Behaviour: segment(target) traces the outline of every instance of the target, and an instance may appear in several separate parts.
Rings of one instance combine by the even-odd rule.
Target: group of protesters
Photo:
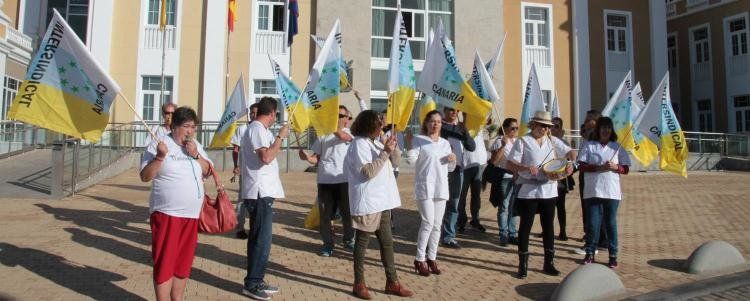
[[[343,227],[342,247],[353,253],[353,295],[363,299],[371,298],[364,276],[365,252],[372,236],[377,238],[386,277],[385,293],[405,297],[414,295],[399,280],[396,269],[392,234],[394,223],[393,209],[401,207],[397,178],[402,159],[414,169],[413,196],[420,218],[417,232],[414,269],[421,277],[451,272],[440,268],[437,261],[438,247],[462,248],[455,237],[467,227],[483,233],[487,230],[480,222],[481,192],[486,183],[490,185],[490,203],[497,207],[498,243],[502,246],[517,245],[519,279],[528,276],[529,238],[535,215],[540,216],[544,249],[544,273],[555,276],[561,274],[554,265],[555,247],[554,219],[556,211],[559,223],[558,240],[566,240],[565,196],[577,184],[582,201],[585,245],[581,248],[582,264],[594,263],[599,247],[609,250],[608,267],[617,268],[617,209],[621,199],[620,175],[629,173],[629,154],[618,145],[611,118],[600,116],[596,110],[589,111],[580,132],[584,141],[576,152],[564,138],[563,121],[543,111],[536,112],[528,124],[529,133],[519,133],[519,119],[506,118],[498,129],[496,139],[485,144],[485,133],[470,134],[459,119],[460,112],[452,108],[428,112],[420,123],[418,133],[398,132],[384,120],[383,115],[365,108],[354,118],[346,106],[339,106],[337,132],[318,138],[311,148],[312,152],[298,151],[299,158],[317,166],[317,204],[320,214],[321,256],[330,257],[336,248],[332,220],[340,216]],[[164,132],[147,146],[141,165],[141,180],[152,182],[150,202],[155,291],[159,300],[182,299],[197,243],[197,219],[203,203],[203,180],[213,171],[211,162],[200,143],[192,139],[198,120],[194,109],[166,104],[162,109],[165,119]],[[265,97],[251,107],[248,125],[239,127],[233,140],[234,174],[240,177],[237,238],[247,239],[247,272],[242,293],[256,300],[267,300],[280,289],[264,282],[265,269],[270,255],[273,202],[285,196],[276,159],[289,132],[289,125],[282,125],[275,136],[269,128],[276,123],[277,99]],[[564,167],[554,173],[544,168],[552,160],[562,160]],[[245,215],[251,219],[249,232],[244,229]],[[579,172],[577,183],[571,175]],[[465,212],[468,198],[470,216]]]

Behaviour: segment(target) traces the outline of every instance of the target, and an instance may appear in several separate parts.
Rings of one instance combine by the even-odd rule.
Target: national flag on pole
[[[486,67],[479,54],[478,51],[475,51],[475,57],[472,75],[469,81],[472,88],[478,97],[490,103],[490,108],[485,112],[479,112],[479,114],[471,114],[467,113],[466,119],[464,122],[467,129],[472,137],[476,136],[484,125],[485,125],[493,103],[499,101],[499,97],[491,78],[486,69]]]
[[[400,7],[398,7],[396,15],[391,47],[388,74],[388,105],[385,122],[389,124],[394,124],[397,131],[404,131],[408,125],[414,105],[416,79],[406,27],[401,14]]]
[[[340,84],[340,72],[339,63],[341,59],[341,43],[340,22],[337,18],[318,57],[315,62],[311,71],[302,97],[304,97],[310,106],[309,114],[310,124],[315,128],[317,136],[322,136],[336,132],[338,125],[338,119]]]
[[[481,116],[487,116],[493,104],[479,97],[471,87],[469,81],[464,81],[456,64],[457,60],[451,42],[444,33],[442,21],[438,23],[438,27],[436,35],[437,39],[430,45],[421,75],[417,84],[417,89],[432,97],[443,106],[451,107],[464,112],[470,115]]]
[[[164,31],[167,21],[167,1],[169,0],[161,0],[160,16],[159,29],[159,30]]]
[[[639,162],[643,166],[648,166],[651,164],[658,154],[658,149],[656,145],[648,139],[641,133],[637,129],[634,125],[641,111],[644,107],[644,98],[640,84],[637,82],[631,92],[630,122],[634,126],[631,126],[631,134],[633,138],[634,147],[631,153]]]
[[[236,9],[236,0],[229,0],[228,5],[228,20],[227,18],[228,26],[228,30],[229,32],[233,32],[234,26],[235,21],[237,20]]]
[[[342,53],[341,59],[339,63],[340,73],[340,88],[341,92],[347,92],[351,90],[350,80],[348,77],[347,69],[348,67]],[[325,38],[310,34],[311,38],[316,44],[319,49],[322,49],[325,42]]]
[[[214,148],[219,147],[225,147],[230,145],[231,136],[235,133],[236,127],[235,122],[247,114],[248,107],[244,91],[244,83],[242,75],[241,75],[236,84],[234,89],[226,103],[224,111],[214,135],[210,143],[210,147]]]
[[[493,74],[494,68],[502,55],[504,43],[507,37],[507,31],[504,35],[497,48],[494,56],[485,64],[488,74],[489,72],[490,77],[493,78]]]
[[[659,163],[660,169],[681,175],[687,178],[687,172],[686,165],[688,157],[688,147],[682,130],[672,107],[669,89],[669,75],[667,72],[664,77],[644,108],[636,122],[636,126],[638,130],[659,147],[660,162]]]
[[[519,135],[524,135],[529,132],[529,123],[536,111],[546,111],[546,110],[536,71],[535,64],[532,63],[531,69],[530,69],[524,95],[520,124],[520,128]]]
[[[294,35],[298,34],[298,26],[299,8],[297,0],[289,0],[288,5],[289,15],[289,19],[287,32],[288,42],[288,46],[292,45]]]
[[[44,36],[40,41],[40,46],[29,67],[23,83],[19,89],[8,114],[9,119],[25,122],[65,134],[94,142],[99,140],[109,120],[109,109],[120,89],[116,82],[101,68],[78,37],[56,10]]]
[[[550,106],[550,111],[551,115],[553,118],[558,117],[556,118],[561,118],[560,112],[559,99],[557,93],[555,93],[555,95]]]
[[[298,133],[302,133],[309,127],[310,123],[309,117],[308,115],[309,105],[304,97],[301,97],[300,89],[295,85],[281,67],[275,60],[271,59],[269,55],[274,72],[277,92],[288,114],[289,122],[291,129]]]

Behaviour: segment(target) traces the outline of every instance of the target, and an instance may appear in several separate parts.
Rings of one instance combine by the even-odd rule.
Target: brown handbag
[[[202,209],[200,215],[198,228],[199,232],[212,234],[225,233],[231,231],[236,227],[237,223],[236,213],[223,186],[220,183],[218,176],[213,167],[210,164],[208,173],[212,175],[215,184],[217,188],[217,195],[216,199],[212,199],[208,194],[204,194],[204,199]]]

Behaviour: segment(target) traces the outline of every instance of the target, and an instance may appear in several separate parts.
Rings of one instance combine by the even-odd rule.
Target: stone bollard
[[[718,272],[731,269],[745,263],[745,260],[740,252],[732,245],[724,241],[714,240],[704,243],[695,250],[686,261],[685,265],[685,269],[688,273],[695,274],[710,272]]]
[[[558,287],[555,290],[551,298],[552,301],[583,300],[597,300],[609,298],[622,294],[626,292],[624,285],[617,275],[612,269],[600,264],[587,264],[579,267],[565,277]]]

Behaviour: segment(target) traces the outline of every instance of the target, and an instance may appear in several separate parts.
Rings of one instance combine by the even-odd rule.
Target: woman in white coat
[[[381,143],[378,139],[382,126],[376,113],[371,110],[365,110],[358,115],[351,127],[351,132],[355,137],[351,143],[344,160],[344,170],[349,184],[348,189],[352,227],[356,229],[354,253],[354,278],[353,294],[362,299],[371,299],[369,291],[365,283],[364,270],[365,252],[369,243],[370,237],[374,234],[380,242],[381,260],[386,272],[386,282],[385,293],[405,297],[410,297],[414,294],[399,282],[394,260],[393,241],[391,231],[391,209],[402,206],[390,158],[396,152],[396,140],[395,135]]]
[[[450,143],[445,139],[440,137],[442,122],[442,117],[439,111],[433,110],[426,115],[422,123],[420,135],[415,137],[407,136],[407,159],[410,164],[415,162],[415,170],[414,189],[416,202],[421,218],[420,228],[418,233],[416,257],[414,262],[415,272],[422,276],[441,273],[436,261],[437,251],[446,203],[449,196],[448,185],[448,172],[453,170],[456,165],[456,157],[451,150]]]

